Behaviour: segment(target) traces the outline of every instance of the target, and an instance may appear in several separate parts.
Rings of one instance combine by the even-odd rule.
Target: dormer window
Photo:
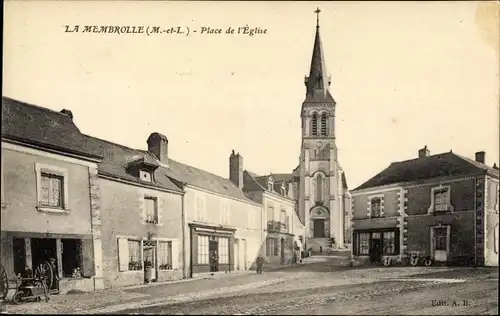
[[[154,182],[154,172],[159,166],[158,161],[154,160],[149,156],[136,157],[133,161],[128,163],[127,168],[127,173],[135,177],[140,181],[147,182]]]
[[[274,184],[272,179],[270,178],[268,181],[268,189],[269,191],[273,191]]]
[[[281,194],[284,196],[286,196],[286,188],[284,184],[281,186]]]
[[[151,172],[150,172],[146,170],[141,169],[139,173],[140,177],[141,180],[144,181],[148,182],[152,182],[152,176]]]

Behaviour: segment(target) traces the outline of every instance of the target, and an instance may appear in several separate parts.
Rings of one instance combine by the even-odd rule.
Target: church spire
[[[306,95],[315,99],[323,99],[331,97],[328,91],[330,83],[330,81],[327,73],[319,30],[320,30],[319,21],[319,13],[322,11],[318,8],[313,12],[317,14],[317,22],[315,38],[312,57],[310,69],[309,76],[305,78],[305,84],[307,88]]]

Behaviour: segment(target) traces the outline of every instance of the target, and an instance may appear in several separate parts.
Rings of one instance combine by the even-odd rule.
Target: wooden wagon
[[[50,289],[52,286],[54,272],[49,262],[45,262],[38,265],[35,270],[32,277],[25,277],[17,276],[12,281],[8,279],[5,268],[0,263],[0,293],[2,300],[7,299],[9,289],[16,289],[12,297],[11,300],[14,304],[18,304],[29,301],[41,301],[42,297],[48,302],[50,294]],[[15,283],[15,288],[10,288],[11,281]]]

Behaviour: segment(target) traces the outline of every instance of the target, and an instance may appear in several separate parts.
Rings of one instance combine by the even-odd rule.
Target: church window
[[[323,177],[320,175],[318,175],[316,179],[316,202],[322,202],[323,200]]]
[[[318,118],[316,112],[314,115],[313,113],[312,120],[312,135],[318,135],[318,126],[317,122]]]
[[[327,128],[327,117],[326,113],[323,113],[321,116],[321,135],[323,136],[327,136],[328,131]]]

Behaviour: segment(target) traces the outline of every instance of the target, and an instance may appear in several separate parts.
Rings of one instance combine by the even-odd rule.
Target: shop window
[[[357,236],[357,254],[360,255],[368,255],[369,253],[369,247],[370,233],[358,233]]]
[[[198,248],[197,263],[200,264],[209,264],[209,237],[207,236],[198,236]]]
[[[396,232],[384,232],[383,234],[384,254],[387,255],[394,255],[397,253],[396,248]]]

